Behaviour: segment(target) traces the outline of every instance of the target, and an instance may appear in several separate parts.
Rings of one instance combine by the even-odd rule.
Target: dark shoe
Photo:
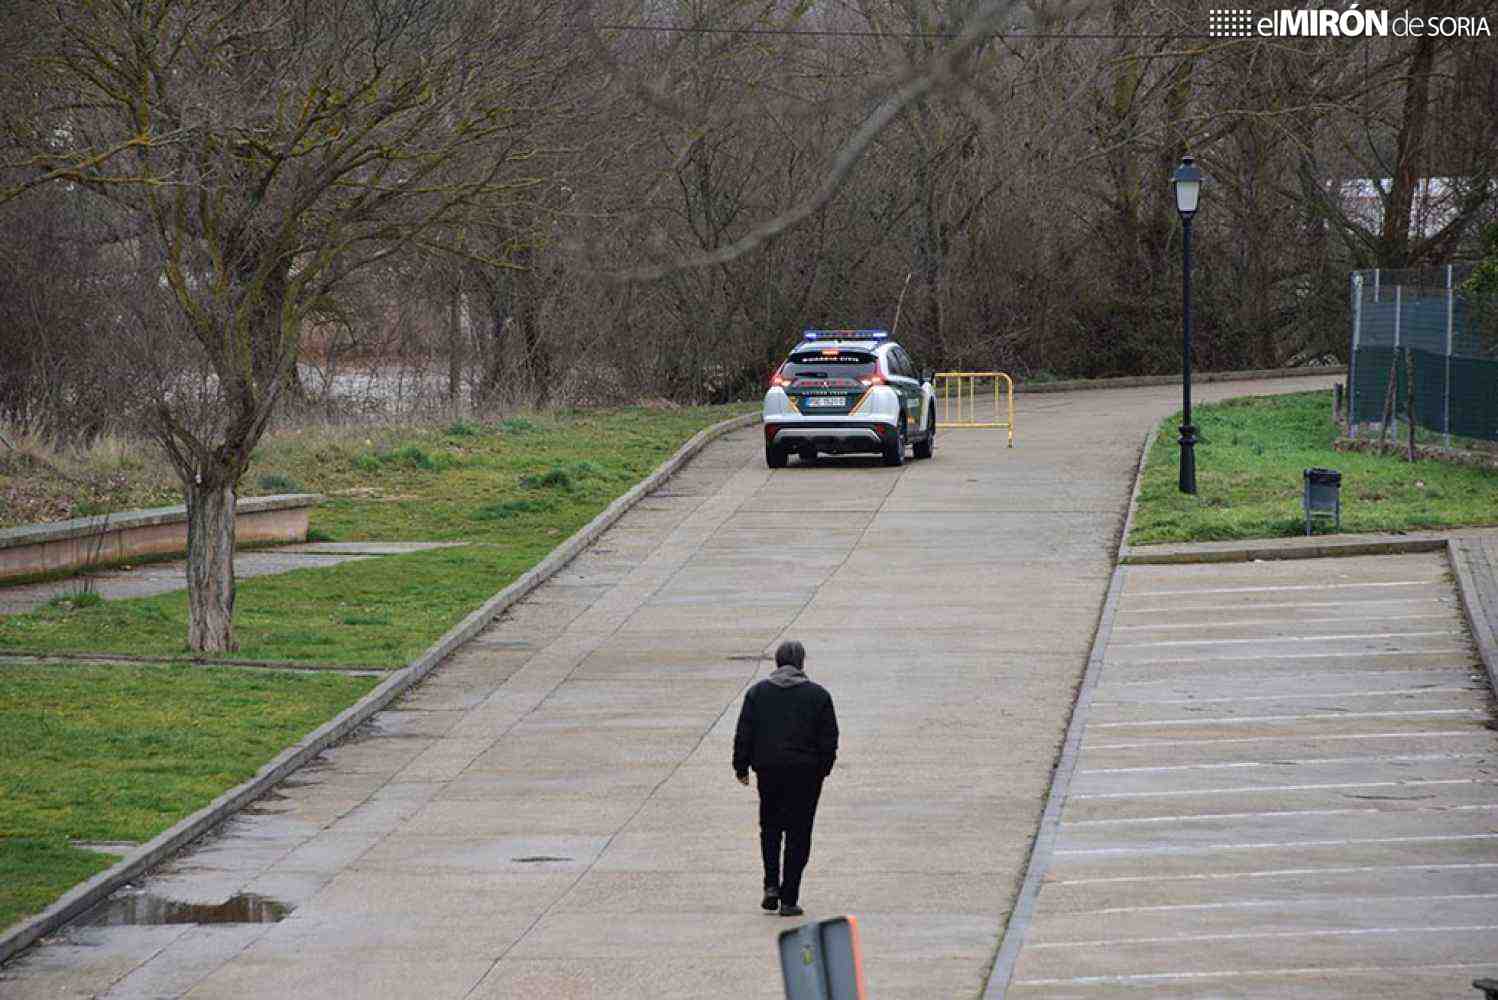
[[[777,887],[766,887],[764,891],[764,896],[761,903],[762,910],[770,911],[774,911],[779,908],[780,902],[779,891]]]
[[[782,903],[779,907],[779,915],[783,917],[792,917],[804,915],[804,910],[799,906],[795,904]]]

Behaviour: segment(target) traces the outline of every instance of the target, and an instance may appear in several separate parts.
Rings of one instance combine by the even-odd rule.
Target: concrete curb
[[[1448,540],[1443,537],[1411,537],[1386,539],[1354,539],[1331,541],[1314,541],[1301,545],[1267,545],[1262,541],[1245,541],[1235,546],[1188,550],[1181,548],[1154,553],[1148,552],[1149,546],[1135,547],[1120,556],[1119,563],[1129,565],[1152,565],[1233,562],[1416,553],[1438,551],[1445,548]]]
[[[1498,696],[1498,631],[1498,575],[1480,548],[1468,550],[1469,541],[1452,537],[1448,542],[1448,559],[1457,583],[1457,588],[1468,624],[1487,674],[1491,692]],[[1488,599],[1496,604],[1491,610],[1484,607],[1482,583],[1478,578],[1478,568],[1472,564],[1479,561],[1489,590]]]
[[[1120,563],[1126,562],[1131,549],[1128,540],[1137,511],[1138,501],[1149,453],[1159,433],[1161,425],[1158,425],[1146,435],[1140,454],[1133,487],[1115,562]]]
[[[122,885],[134,879],[217,826],[374,715],[433,670],[448,655],[479,632],[490,621],[562,568],[648,493],[656,489],[710,442],[732,431],[758,423],[761,415],[752,413],[721,422],[698,433],[652,473],[620,497],[535,566],[458,623],[418,658],[392,675],[362,699],[267,763],[250,779],[227,792],[140,847],[106,871],[71,889],[43,912],[6,930],[0,937],[0,963],[92,908]]]
[[[1132,522],[1149,450],[1159,430],[1159,424],[1146,435],[1139,457],[1131,500],[1115,554],[1115,564],[1104,599],[1089,656],[1068,723],[1062,749],[1052,774],[1045,805],[1030,852],[1024,879],[1008,918],[981,1000],[1004,1000],[1038,901],[1038,895],[1051,861],[1064,807],[1074,773],[1094,694],[1103,669],[1105,655],[1123,586],[1125,572],[1120,560]]]
[[[1116,565],[1110,580],[1091,651],[1069,722],[1062,750],[1054,771],[1045,806],[1032,847],[1024,880],[1011,912],[981,1000],[1003,1000],[1037,905],[1038,895],[1051,861],[1064,807],[1075,771],[1093,697],[1103,669],[1104,657],[1122,591],[1125,569]]]
[[[1085,379],[1035,383],[1017,382],[1014,388],[1015,393],[1047,393],[1099,389],[1146,387],[1181,384],[1181,375],[1131,376],[1100,379]],[[1347,366],[1306,367],[1243,371],[1192,373],[1193,383],[1244,381],[1267,379],[1321,376],[1347,374]]]

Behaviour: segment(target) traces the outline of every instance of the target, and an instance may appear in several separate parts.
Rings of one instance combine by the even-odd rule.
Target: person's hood
[[[780,665],[768,677],[769,682],[777,686],[786,688],[809,682],[809,679],[802,670],[790,665]]]

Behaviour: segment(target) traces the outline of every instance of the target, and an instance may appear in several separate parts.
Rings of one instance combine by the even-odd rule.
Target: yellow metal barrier
[[[1014,427],[1013,383],[1011,377],[1002,372],[941,372],[934,375],[936,399],[939,404],[937,427],[1006,428],[1008,433],[1008,447],[1013,447]],[[992,420],[980,420],[978,383],[984,380],[992,381],[993,388]],[[1000,385],[1001,379],[1007,396],[1007,411],[1000,406]],[[1007,421],[999,419],[1006,411]],[[986,403],[987,391],[981,394]]]

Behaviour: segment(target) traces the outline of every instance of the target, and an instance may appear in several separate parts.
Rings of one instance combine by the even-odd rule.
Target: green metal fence
[[[1393,419],[1403,420],[1408,412],[1407,396],[1413,373],[1414,401],[1413,418],[1418,426],[1447,435],[1498,441],[1498,352],[1478,334],[1472,309],[1457,289],[1471,267],[1450,265],[1436,269],[1359,271],[1352,274],[1352,346],[1348,385],[1349,432],[1355,436],[1361,423],[1382,424],[1388,403],[1390,371],[1394,376]]]

